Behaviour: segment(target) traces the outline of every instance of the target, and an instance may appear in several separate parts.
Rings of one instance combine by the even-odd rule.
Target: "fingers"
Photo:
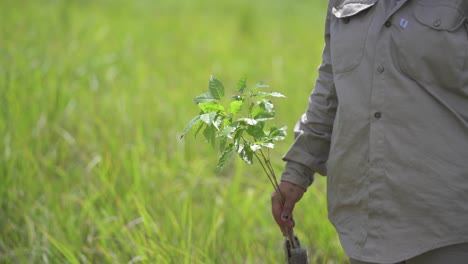
[[[287,235],[287,230],[289,230],[295,226],[295,222],[293,216],[293,212],[295,205],[301,198],[305,190],[303,188],[288,182],[281,182],[280,187],[281,194],[276,191],[271,196],[273,218],[282,231],[283,235]]]
[[[275,221],[284,235],[286,235],[286,227],[282,218],[283,207],[281,203],[280,195],[276,192],[274,192],[271,197],[272,207],[272,214]]]
[[[294,223],[292,215],[293,210],[296,203],[297,202],[290,199],[286,199],[282,209],[281,218],[287,227],[294,227]]]
[[[294,227],[295,224],[293,216],[293,211],[295,202],[288,199],[284,206],[282,205],[281,196],[276,192],[275,191],[272,195],[272,213],[275,221],[280,228],[280,229],[285,237],[287,234],[287,230],[293,227]]]

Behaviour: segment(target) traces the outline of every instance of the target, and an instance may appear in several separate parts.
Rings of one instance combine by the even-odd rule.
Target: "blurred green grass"
[[[184,126],[197,111],[191,99],[206,90],[210,74],[218,76],[232,92],[238,78],[246,74],[250,85],[262,80],[289,97],[276,103],[278,120],[291,128],[306,106],[320,60],[326,1],[244,0],[188,0],[130,1],[26,0],[22,1],[4,0],[0,2],[0,106],[0,176],[0,263],[275,263],[283,261],[282,238],[270,215],[269,196],[272,190],[259,168],[246,166],[234,159],[220,176],[215,176],[216,153],[200,139],[189,136],[182,142],[178,138]],[[297,232],[312,254],[313,263],[342,263],[346,260],[333,230],[326,218],[324,178],[318,178],[296,209]],[[278,144],[273,154],[275,168],[280,172],[283,165],[280,159],[293,139],[291,132],[286,142]]]

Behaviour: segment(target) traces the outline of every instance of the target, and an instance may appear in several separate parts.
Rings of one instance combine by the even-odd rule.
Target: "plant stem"
[[[276,192],[280,195],[281,203],[283,206],[285,202],[284,196],[279,188],[279,185],[273,168],[269,158],[269,153],[265,154],[262,150],[260,150],[261,158],[260,157],[257,153],[254,153],[257,159],[261,165],[266,174],[273,186]],[[292,249],[293,248],[297,248],[298,246],[295,240],[293,228],[287,228],[286,233],[286,235],[291,244]]]
[[[269,158],[269,150],[266,151],[268,151],[266,155],[265,154],[263,151],[263,150],[260,149],[260,152],[268,167],[273,179],[275,183],[275,186],[279,188],[279,186],[276,175]]]
[[[279,191],[279,187],[276,183],[276,182],[270,172],[269,169],[266,164],[267,164],[267,160],[266,162],[264,158],[263,161],[260,156],[256,153],[254,153],[255,156],[260,164],[262,168],[266,174],[268,179],[269,179],[275,190],[275,191]]]

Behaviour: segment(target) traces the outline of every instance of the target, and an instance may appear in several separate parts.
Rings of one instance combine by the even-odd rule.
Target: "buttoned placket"
[[[373,77],[371,87],[369,117],[370,121],[369,142],[369,173],[368,177],[369,187],[367,239],[363,249],[372,255],[373,249],[373,240],[379,239],[380,233],[380,223],[382,215],[382,210],[385,210],[383,203],[385,199],[384,195],[386,187],[385,161],[385,128],[386,90],[388,89],[386,80],[388,72],[387,66],[390,65],[391,57],[389,46],[391,41],[391,17],[376,17],[369,33],[368,46],[375,46],[374,54],[370,54],[369,58],[375,58],[371,64],[373,68]],[[384,4],[377,7],[384,8]]]

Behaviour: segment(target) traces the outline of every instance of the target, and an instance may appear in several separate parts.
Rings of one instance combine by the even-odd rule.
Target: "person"
[[[468,262],[468,6],[468,0],[330,0],[325,25],[325,47],[314,90],[310,95],[308,108],[295,126],[295,140],[283,158],[286,163],[280,184],[280,190],[284,197],[284,207],[278,192],[272,194],[272,212],[275,220],[283,232],[294,226],[293,208],[313,181],[314,173],[327,176],[327,202],[329,219],[336,229],[342,246],[352,263],[462,264]]]

